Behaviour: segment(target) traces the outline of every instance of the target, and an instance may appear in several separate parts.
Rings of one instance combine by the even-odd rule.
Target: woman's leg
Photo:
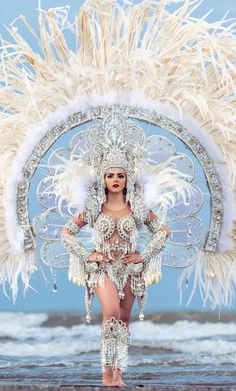
[[[120,303],[120,318],[125,324],[126,322],[127,327],[129,327],[130,317],[135,297],[132,293],[130,289],[131,280],[129,276],[129,278],[124,289],[125,297]]]
[[[112,317],[117,318],[115,319],[120,319],[120,305],[118,293],[116,285],[111,281],[109,277],[105,273],[105,286],[103,287],[99,287],[95,288],[95,292],[100,304],[102,308],[103,316],[103,324],[109,319]]]
[[[120,301],[116,285],[111,281],[107,275],[105,275],[105,286],[96,288],[95,291],[103,311],[103,325],[108,326],[108,327],[113,325],[111,318],[122,321],[123,322],[117,326],[120,328],[120,333],[125,335],[125,339],[129,339],[128,331],[125,326],[125,323],[128,329],[130,317],[131,312],[135,297],[130,290],[130,277],[124,289],[125,296],[124,300]],[[124,386],[121,376],[121,371],[118,369],[112,369],[112,367],[106,365],[104,369],[103,376],[103,384],[110,386]],[[128,347],[126,344],[126,351]],[[115,322],[114,324],[115,328],[116,326]]]
[[[132,309],[133,304],[135,299],[135,296],[131,293],[130,286],[130,277],[124,289],[125,297],[124,299],[120,301],[120,320],[121,320],[126,324],[127,328],[129,327],[130,317]],[[121,378],[121,374],[119,369],[114,369],[113,372],[113,385],[116,386],[121,386],[122,379]]]
[[[120,319],[120,306],[118,293],[117,289],[115,285],[109,278],[105,273],[105,287],[98,287],[94,290],[102,308],[103,316],[102,327],[104,327],[105,323],[113,317],[118,320]],[[103,384],[106,386],[112,386],[113,380],[113,367],[106,365],[103,369]]]

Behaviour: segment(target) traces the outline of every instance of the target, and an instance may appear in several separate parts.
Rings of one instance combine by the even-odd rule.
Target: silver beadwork
[[[101,360],[102,370],[104,371],[106,366],[110,366],[114,369],[120,369],[122,372],[127,367],[128,361],[128,347],[130,343],[130,336],[129,332],[125,323],[112,317],[102,326],[101,333]]]
[[[86,319],[87,323],[90,323],[92,319],[92,306],[93,298],[94,294],[92,290],[90,290],[89,286],[86,286],[85,289],[85,299],[86,315]]]
[[[65,228],[67,228],[71,233],[75,235],[75,234],[79,232],[80,228],[76,222],[75,221],[73,217],[72,218],[71,217],[67,223],[66,222]]]
[[[61,241],[62,243],[70,253],[70,261],[68,273],[68,277],[70,281],[79,285],[86,285],[85,264],[90,254],[87,250],[82,244],[80,240],[74,236],[68,235],[62,235]]]
[[[33,175],[41,159],[49,148],[53,145],[60,136],[72,128],[98,118],[104,118],[114,110],[125,116],[143,121],[147,121],[164,129],[175,135],[185,143],[194,154],[200,162],[206,176],[211,197],[211,219],[209,231],[205,244],[204,249],[208,251],[216,251],[223,220],[223,193],[221,181],[215,167],[206,150],[196,138],[177,122],[149,110],[122,105],[113,105],[112,107],[106,106],[100,107],[100,106],[92,108],[90,112],[84,113],[79,112],[71,115],[65,121],[50,129],[35,147],[27,162],[23,168],[23,180],[18,184],[16,210],[18,223],[24,231],[24,244],[25,250],[35,248],[35,244],[29,220],[28,203],[28,198],[29,186]],[[93,218],[95,219],[99,211],[97,206]],[[137,198],[138,188],[136,194],[136,204],[138,203]],[[129,189],[128,185],[128,194],[132,199]],[[92,193],[95,189],[88,190]],[[92,216],[87,216],[90,221]],[[137,205],[136,210],[139,210]]]
[[[87,285],[90,293],[86,292],[86,298],[85,298],[87,313],[87,320],[89,321],[91,317],[92,305],[92,301],[90,301],[90,295],[97,286],[104,286],[105,272],[117,288],[120,300],[125,298],[124,289],[129,277],[131,281],[131,291],[136,297],[143,298],[145,295],[145,283],[142,276],[143,268],[143,263],[132,264],[134,263],[125,264],[123,261],[123,256],[134,251],[136,247],[138,235],[138,231],[135,220],[132,213],[118,218],[111,217],[102,213],[99,216],[93,228],[94,232],[94,243],[96,251],[108,257],[110,261],[109,263],[102,263],[92,262],[88,260],[89,254],[79,239],[69,235],[63,235],[62,242],[71,254],[70,258],[69,273],[69,279],[73,282],[79,285]],[[71,220],[66,226],[70,229]],[[76,232],[79,230],[77,225]]]
[[[158,232],[153,234],[153,235],[147,246],[145,248],[141,255],[142,258],[144,262],[146,262],[150,261],[151,258],[162,249],[164,244],[166,240],[166,235],[165,231],[160,231]]]
[[[140,273],[143,269],[142,264],[124,264],[123,260],[123,256],[134,251],[136,247],[138,235],[138,232],[133,215],[131,214],[119,217],[120,218],[114,218],[103,213],[101,213],[98,218],[94,226],[94,236],[95,248],[97,252],[101,252],[105,255],[109,257],[110,261],[108,264],[98,266],[99,270],[104,273],[106,272],[111,280],[117,287],[120,299],[124,299],[124,288],[129,276],[134,276]],[[143,284],[139,290],[139,294],[143,295]]]
[[[157,282],[162,279],[161,266],[161,259],[159,253],[162,249],[166,240],[167,236],[165,231],[160,231],[156,230],[153,234],[151,239],[145,248],[141,255],[141,257],[145,264],[144,270],[143,272],[143,276],[146,286]],[[152,230],[155,228],[152,224]]]
[[[212,199],[212,211],[210,232],[205,246],[206,250],[215,251],[222,221],[223,213],[222,199],[223,195],[220,182],[215,169],[206,152],[195,138],[178,124],[147,110],[115,105],[111,107],[101,107],[92,110],[83,116],[79,116],[77,125],[92,120],[97,120],[95,128],[102,130],[107,129],[106,137],[111,139],[116,148],[119,144],[123,148],[118,128],[122,129],[128,124],[133,124],[129,117],[146,121],[158,125],[179,137],[191,149],[202,165],[210,188]],[[142,219],[145,214],[143,208],[143,192],[141,187],[135,182],[135,174],[127,184],[127,198],[130,202],[133,213],[134,221],[128,218],[127,222],[123,224],[121,219],[111,219],[103,229],[103,238],[102,234],[102,226],[95,242],[102,253],[107,253],[113,264],[109,271],[119,287],[120,297],[123,298],[123,285],[127,277],[127,270],[125,270],[123,280],[118,276],[119,266],[115,252],[121,255],[134,251],[136,247],[136,236],[143,221]],[[36,164],[50,146],[61,134],[70,129],[70,116],[64,127],[63,123],[53,131],[49,138],[45,137],[35,152],[35,156],[26,169],[23,181],[19,186],[17,210],[22,227],[27,228],[27,198],[29,182]],[[159,227],[159,222],[151,222],[149,229],[153,235],[150,245],[143,254],[146,259],[144,272],[139,270],[139,265],[135,266],[133,275],[131,272],[131,264],[128,272],[131,278],[131,284],[141,297],[145,294],[143,289],[139,290],[139,278],[145,280],[148,285],[155,275],[155,282],[161,278],[160,261],[159,255],[150,250],[152,244],[160,245],[160,241],[154,231]],[[102,283],[106,272],[105,265],[87,262],[84,256],[82,264],[71,261],[70,275],[78,275],[77,281],[83,281],[89,274],[91,290],[97,284]],[[101,203],[105,201],[104,180],[98,176],[96,181],[90,186],[87,207],[89,211],[87,222],[93,226],[99,216]],[[107,158],[103,159],[101,172],[113,165],[121,165],[126,169],[131,169],[125,166],[125,160],[119,159],[118,155],[110,154]],[[112,223],[115,228],[119,237],[113,238]],[[30,235],[31,234],[29,227],[28,246],[31,246]],[[90,142],[94,144],[92,128],[91,131],[91,138]],[[77,123],[73,117],[73,127]],[[100,155],[97,150],[96,160]],[[95,136],[101,141],[100,135]],[[185,245],[191,247],[191,242]],[[139,146],[142,135],[137,144]],[[134,127],[130,126],[132,133]],[[173,261],[173,266],[177,265]],[[110,143],[109,149],[112,150]],[[80,269],[81,264],[84,268]],[[136,266],[138,271],[135,273]]]
[[[134,122],[130,120],[113,107],[101,121],[98,121],[86,130],[86,165],[91,176],[93,191],[90,191],[87,201],[87,207],[88,213],[92,216],[90,221],[94,224],[101,209],[102,204],[106,201],[104,176],[107,170],[111,168],[118,167],[125,170],[127,182],[126,185],[126,201],[130,202],[131,208],[134,214],[138,214],[142,218],[144,214],[144,204],[136,201],[136,195],[140,200],[139,193],[135,192],[138,170],[146,152],[146,138],[144,130]],[[143,190],[140,187],[139,192]]]
[[[147,226],[149,231],[153,234],[159,231],[160,229],[163,225],[158,218],[156,218],[151,221],[148,220],[148,222]]]

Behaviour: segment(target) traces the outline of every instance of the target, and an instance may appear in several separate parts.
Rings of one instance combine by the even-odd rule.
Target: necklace
[[[112,209],[108,207],[106,206],[108,205],[103,204],[104,207],[108,210],[112,212],[117,212],[121,211],[127,207],[128,202],[125,202],[125,203],[121,208],[117,209]]]

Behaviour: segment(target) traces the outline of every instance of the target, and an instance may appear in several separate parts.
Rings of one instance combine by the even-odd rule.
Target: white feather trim
[[[187,307],[191,302],[197,287],[199,288],[202,300],[204,309],[209,301],[212,309],[221,308],[222,306],[229,307],[233,306],[235,298],[236,286],[236,265],[234,253],[227,252],[223,254],[217,253],[212,253],[205,251],[200,251],[198,260],[194,264],[189,267],[184,269],[178,280],[178,287],[180,294],[180,303],[182,302],[183,294],[183,285],[187,279],[188,281],[193,274],[193,287],[186,305]]]
[[[21,179],[22,168],[34,147],[49,129],[73,113],[79,111],[85,112],[92,106],[116,103],[147,108],[182,123],[199,139],[217,165],[224,187],[226,203],[230,198],[230,194],[235,191],[236,139],[235,90],[236,74],[235,69],[236,45],[234,25],[223,21],[211,23],[190,17],[194,9],[195,1],[184,0],[177,11],[171,15],[166,9],[170,1],[156,2],[148,1],[122,8],[117,0],[88,0],[83,4],[73,26],[68,19],[68,9],[60,7],[46,11],[40,10],[40,33],[38,40],[42,55],[34,52],[15,27],[11,26],[9,30],[14,42],[3,41],[1,52],[1,80],[5,80],[5,86],[1,86],[0,106],[4,108],[0,113],[1,204],[0,209],[1,226],[0,242],[2,250],[1,266],[12,261],[9,255],[12,251],[20,255],[23,243],[22,233],[16,222],[16,187]],[[231,232],[233,215],[226,211],[220,244],[221,251],[232,247],[232,243],[235,239]],[[69,48],[63,34],[67,26],[74,33],[76,53]],[[19,17],[32,34],[38,36],[23,17]],[[222,175],[222,164],[227,166],[228,173]],[[233,226],[235,231],[235,220]]]
[[[73,160],[70,160],[65,163],[64,173],[58,174],[48,177],[49,183],[52,179],[52,184],[51,192],[54,192],[58,199],[59,210],[61,214],[63,214],[61,210],[60,206],[65,199],[68,203],[70,208],[76,207],[78,212],[82,212],[85,210],[85,206],[88,195],[88,187],[90,182],[88,173],[85,167],[82,163],[78,162],[75,163]]]
[[[14,255],[13,254],[9,255],[9,259],[8,262],[2,263],[0,271],[0,284],[2,285],[4,293],[7,295],[6,284],[10,285],[13,301],[14,303],[17,297],[18,289],[18,279],[20,276],[24,286],[24,292],[25,294],[30,286],[33,289],[30,285],[29,281],[32,273],[37,269],[35,265],[35,251],[27,251],[27,253],[23,252],[19,252]]]
[[[157,176],[153,174],[149,173],[145,173],[139,178],[139,183],[143,186],[144,190],[144,206],[149,209],[150,209],[156,206],[157,202],[156,203],[157,198],[160,193],[160,186],[157,179]]]
[[[106,96],[94,96],[82,98],[72,102],[66,107],[62,108],[54,113],[37,128],[32,131],[32,137],[23,143],[15,159],[12,169],[12,176],[7,180],[6,195],[7,198],[6,203],[9,211],[6,216],[8,236],[11,246],[15,247],[15,236],[19,229],[16,220],[16,209],[15,205],[16,195],[16,186],[22,179],[22,168],[31,154],[34,148],[43,136],[54,126],[58,124],[58,117],[61,121],[65,121],[68,116],[79,110],[84,112],[97,105],[98,102],[103,105],[109,105],[110,103],[127,104],[137,107],[142,107],[151,109],[163,115],[169,115],[169,117],[177,121],[179,118],[179,114],[175,108],[168,105],[163,105],[158,102],[154,102],[144,96],[143,94],[139,93],[137,98],[137,93],[130,92],[124,93],[118,94],[112,93]],[[226,207],[223,228],[221,233],[220,248],[222,252],[232,247],[232,241],[230,237],[232,229],[234,216],[228,208]],[[229,178],[226,169],[220,168],[216,165],[219,175],[224,186],[223,186],[226,203],[228,206],[228,201],[232,200],[232,192],[229,183]],[[214,161],[214,157],[219,158],[219,152],[218,148],[212,141],[206,132],[203,139],[199,138],[203,145],[211,146],[207,151]],[[22,246],[21,239],[17,244]],[[191,132],[196,136],[195,131]],[[197,123],[193,119],[192,123]],[[182,121],[184,124],[184,115]],[[199,124],[198,130],[201,128]],[[188,128],[190,132],[193,130]],[[189,122],[189,114],[188,119]]]
[[[195,187],[189,182],[188,183],[189,176],[170,166],[170,165],[174,163],[176,156],[174,156],[154,170],[152,168],[152,173],[148,172],[144,172],[141,176],[140,174],[139,183],[144,187],[144,204],[146,208],[150,209],[154,207],[158,204],[160,210],[161,216],[159,216],[163,222],[165,221],[167,212],[169,208],[174,206],[179,199],[182,198],[183,202],[188,203],[195,191]]]

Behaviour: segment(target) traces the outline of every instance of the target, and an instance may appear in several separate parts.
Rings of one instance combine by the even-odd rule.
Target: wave
[[[41,342],[53,341],[59,338],[61,341],[76,338],[80,340],[95,339],[99,334],[100,326],[97,324],[88,325],[80,321],[79,324],[66,327],[62,325],[46,326],[49,316],[45,313],[34,314],[22,313],[0,313],[0,339],[5,340],[12,339],[20,341],[27,340]],[[230,322],[226,323],[220,322],[215,323],[209,322],[201,323],[189,320],[180,320],[170,324],[162,323],[158,324],[150,320],[132,322],[130,326],[131,334],[135,336],[135,340],[142,341],[162,341],[175,339],[175,341],[182,340],[187,340],[195,338],[202,338],[218,336],[229,338],[230,336],[234,337],[236,334],[236,322]]]
[[[34,314],[22,313],[14,314],[6,313],[2,313],[0,316],[0,339],[3,340],[13,339],[19,341],[29,340],[31,341],[39,341],[46,342],[58,338],[62,340],[68,340],[68,338],[78,338],[86,340],[86,336],[91,337],[95,337],[99,332],[99,325],[92,325],[80,324],[69,328],[64,326],[59,325],[54,327],[45,327],[44,325],[48,318],[48,315],[45,313]]]
[[[209,322],[201,323],[195,321],[181,320],[183,321],[178,321],[172,324],[155,324],[150,321],[136,322],[132,323],[130,327],[131,333],[135,335],[135,339],[149,341],[153,341],[168,340],[172,339],[177,340],[186,340],[194,338],[199,338],[217,336],[236,336],[236,323],[231,322],[227,323],[223,323],[219,322],[214,324]]]
[[[132,338],[131,350],[135,353],[133,360],[133,365],[145,364],[145,360],[151,364],[162,362],[164,356],[168,363],[173,360],[180,363],[185,362],[197,364],[213,364],[236,363],[236,323],[232,322],[225,323],[221,322],[208,322],[202,323],[186,319],[176,321],[172,323],[158,323],[148,320],[131,323],[130,329]],[[55,322],[55,315],[49,315],[45,313],[0,313],[0,355],[3,361],[7,357],[28,357],[30,362],[30,357],[58,357],[71,358],[68,362],[74,357],[86,354],[98,353],[100,346],[100,324],[87,325],[77,317],[78,325],[71,322],[70,315],[60,315],[67,326]],[[54,322],[52,327],[52,317],[54,317]]]
[[[30,356],[41,357],[46,357],[67,356],[78,355],[82,353],[86,353],[100,350],[99,349],[99,343],[96,341],[87,341],[89,340],[79,341],[74,340],[72,341],[60,341],[40,343],[20,343],[16,344],[15,342],[0,343],[0,355],[2,356],[27,357],[25,356],[32,357]]]
[[[150,364],[154,365],[161,364],[165,362],[169,364],[174,362],[176,363],[192,365],[209,364],[219,365],[222,364],[236,364],[236,347],[233,343],[219,339],[214,340],[190,340],[187,345],[185,341],[163,341],[152,345],[152,349],[148,350],[146,344],[144,352],[142,346],[139,345],[138,355],[135,349],[137,345],[134,341],[130,349],[131,365]],[[91,341],[89,340],[76,342],[75,339],[72,343],[64,342],[37,343],[33,344],[27,343],[16,344],[13,342],[4,344],[0,344],[0,354],[6,361],[6,357],[11,357],[28,359],[29,362],[34,362],[36,358],[44,358],[44,366],[45,364],[45,358],[49,359],[53,357],[63,359],[61,363],[70,362],[73,358],[83,360],[83,354],[94,354],[99,355],[99,341]],[[131,354],[133,349],[135,354]],[[0,359],[0,367],[2,364]]]

